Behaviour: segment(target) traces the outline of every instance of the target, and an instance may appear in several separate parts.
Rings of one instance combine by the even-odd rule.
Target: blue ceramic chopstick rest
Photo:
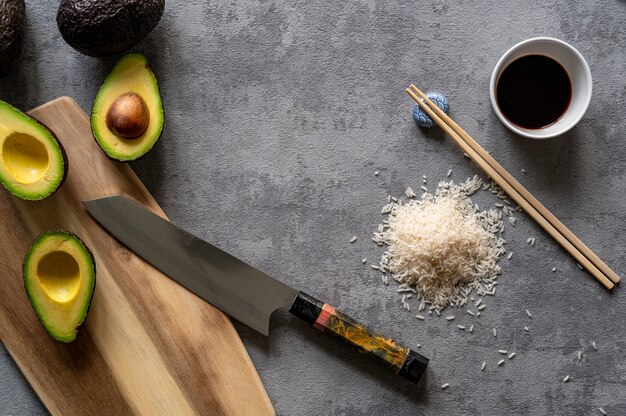
[[[420,106],[416,104],[413,108],[413,117],[416,123],[419,127],[426,128],[431,128],[436,124],[426,112],[422,110]],[[449,115],[449,103],[448,98],[444,95],[440,93],[436,92],[429,92],[425,95],[432,101],[446,114]]]

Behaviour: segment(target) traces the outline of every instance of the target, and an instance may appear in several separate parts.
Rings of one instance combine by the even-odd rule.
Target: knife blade
[[[197,237],[149,211],[140,205],[120,195],[107,197],[83,202],[89,213],[111,234],[131,250],[182,286],[239,321],[268,337],[271,313],[280,308],[288,308],[290,313],[302,319],[314,327],[343,340],[412,381],[417,382],[425,370],[428,363],[428,359],[391,339],[369,330],[363,325],[332,307],[305,293],[294,289],[215,246]]]

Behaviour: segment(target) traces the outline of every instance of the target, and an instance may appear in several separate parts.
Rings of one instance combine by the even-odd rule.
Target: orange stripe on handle
[[[335,308],[328,304],[324,304],[320,313],[313,325],[313,327],[323,332],[328,326],[333,313],[335,312]]]

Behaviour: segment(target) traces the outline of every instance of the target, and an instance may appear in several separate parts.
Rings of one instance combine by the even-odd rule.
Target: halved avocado
[[[34,311],[48,333],[57,340],[64,342],[70,342],[75,340],[77,333],[77,329],[85,319],[94,293],[96,274],[95,261],[92,254],[85,244],[75,235],[67,231],[53,230],[42,233],[32,244],[25,257],[23,265],[23,273],[25,289]]]
[[[67,174],[68,166],[67,158],[62,146],[51,131],[39,122],[4,101],[0,101],[0,181],[5,188],[15,196],[28,200],[41,200],[51,195],[61,186]]]
[[[162,133],[164,118],[163,107],[156,79],[149,67],[146,57],[138,53],[134,53],[125,56],[120,59],[105,80],[96,97],[92,108],[91,125],[94,137],[100,146],[111,159],[122,161],[133,161],[146,154],[154,145]]]

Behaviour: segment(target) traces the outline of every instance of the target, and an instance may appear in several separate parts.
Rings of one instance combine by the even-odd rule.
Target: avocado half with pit
[[[15,196],[28,200],[40,200],[50,196],[61,186],[67,174],[68,166],[67,158],[63,148],[51,131],[36,120],[5,102],[0,101],[0,181],[5,188]]]
[[[162,103],[156,78],[148,65],[146,57],[138,53],[127,55],[120,59],[105,80],[96,97],[92,108],[91,125],[93,134],[97,142],[103,150],[110,158],[120,161],[133,161],[146,154],[154,145],[162,134],[164,116]]]
[[[92,298],[95,286],[96,273],[95,262],[92,254],[85,244],[75,235],[66,231],[53,230],[42,233],[34,242],[26,254],[23,265],[23,273],[25,289],[31,304],[38,318],[48,333],[57,340],[64,342],[70,342],[75,340],[77,333],[77,329],[85,320]]]

